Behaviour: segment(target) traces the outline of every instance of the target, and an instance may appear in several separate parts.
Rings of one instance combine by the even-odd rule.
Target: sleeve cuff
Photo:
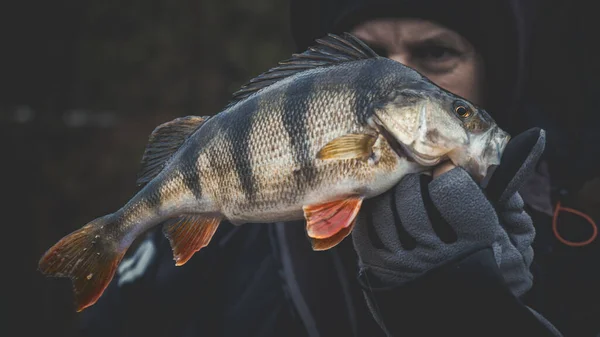
[[[380,287],[368,271],[359,273],[359,282],[363,289],[368,304],[375,319],[390,336],[432,336],[457,334],[463,336],[558,336],[549,329],[523,304],[515,297],[506,285],[497,265],[491,248],[483,248],[431,270],[411,282],[395,287]]]

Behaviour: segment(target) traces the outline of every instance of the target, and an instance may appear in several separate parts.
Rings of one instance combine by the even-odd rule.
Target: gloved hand
[[[461,168],[455,168],[432,180],[431,176],[415,174],[407,176],[393,189],[375,198],[365,200],[352,235],[354,246],[359,258],[359,266],[367,281],[382,287],[399,286],[417,278],[429,271],[454,260],[459,259],[485,247],[491,247],[497,264],[505,281],[515,296],[522,296],[532,286],[532,276],[529,270],[533,257],[532,243],[535,233],[531,219],[523,209],[523,202],[517,191],[533,171],[544,149],[545,137],[543,130],[532,129],[510,140],[506,147],[501,162],[484,190]]]

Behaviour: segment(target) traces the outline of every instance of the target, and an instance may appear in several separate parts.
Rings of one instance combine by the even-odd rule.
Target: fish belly
[[[404,158],[396,158],[384,165],[379,166],[357,160],[345,160],[341,163],[325,163],[318,168],[313,181],[300,181],[292,174],[277,187],[259,194],[253,202],[244,201],[223,205],[221,212],[228,220],[235,224],[252,223],[266,223],[299,220],[304,218],[303,207],[342,199],[352,196],[360,196],[364,198],[371,198],[388,190],[400,181],[404,175],[417,172],[421,169]],[[296,176],[304,176],[300,172]]]

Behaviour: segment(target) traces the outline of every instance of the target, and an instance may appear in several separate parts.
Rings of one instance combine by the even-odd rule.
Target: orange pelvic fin
[[[39,270],[48,276],[63,277],[71,278],[73,285],[76,309],[79,312],[95,303],[111,281],[118,265],[128,247],[119,249],[119,243],[114,241],[107,233],[106,229],[111,223],[114,217],[110,215],[96,219],[80,229],[66,236],[46,252],[39,262]]]
[[[209,244],[221,220],[221,216],[191,215],[184,215],[173,219],[163,225],[163,233],[169,239],[177,266],[182,266],[192,257],[194,253]]]
[[[343,228],[337,233],[330,237],[322,239],[311,238],[312,249],[315,251],[320,251],[327,250],[334,247],[341,242],[344,238],[350,234],[354,226],[354,221],[349,227]]]
[[[315,239],[324,239],[332,237],[341,230],[350,226],[353,222],[362,204],[363,197],[349,197],[349,198],[320,204],[304,206],[304,214],[307,224],[307,232],[309,237]]]

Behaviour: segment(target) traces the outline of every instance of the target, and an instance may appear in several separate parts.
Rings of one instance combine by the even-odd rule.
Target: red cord
[[[592,218],[586,214],[571,208],[562,207],[560,201],[556,205],[552,221],[552,227],[554,234],[559,241],[566,245],[573,247],[581,247],[589,244],[594,241],[598,233],[598,229],[596,224]],[[589,222],[592,226],[593,232],[590,238],[584,241],[579,242],[575,242],[564,239],[558,232],[558,216],[561,211],[569,212],[579,216],[583,218]]]

